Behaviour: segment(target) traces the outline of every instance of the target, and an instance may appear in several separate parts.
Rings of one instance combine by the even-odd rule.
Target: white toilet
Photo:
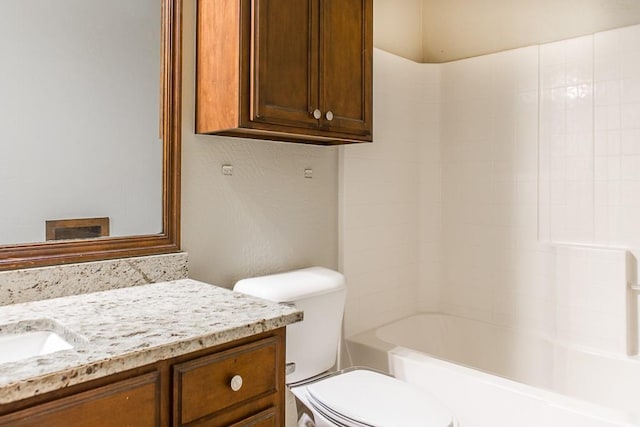
[[[309,422],[310,418],[303,414],[299,421],[299,426],[341,426],[356,427],[365,426],[386,427],[399,426],[453,427],[458,425],[450,412],[431,395],[413,386],[386,375],[363,368],[358,368],[332,373],[327,373],[336,363],[346,292],[345,280],[343,274],[321,267],[313,267],[279,274],[239,280],[233,290],[281,303],[294,305],[304,311],[304,321],[287,326],[286,358],[289,370],[296,369],[285,377],[288,387],[312,414],[315,424]]]

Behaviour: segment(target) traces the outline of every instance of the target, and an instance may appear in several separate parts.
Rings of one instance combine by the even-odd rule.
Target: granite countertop
[[[295,308],[270,302],[190,279],[173,281],[17,304],[0,307],[0,333],[22,332],[30,328],[52,330],[74,345],[73,349],[66,350],[13,362],[0,363],[0,405],[159,361],[275,329],[302,320],[302,312]]]

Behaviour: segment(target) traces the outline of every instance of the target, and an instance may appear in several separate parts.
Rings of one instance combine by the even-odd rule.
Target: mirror
[[[0,48],[7,65],[0,70],[0,247],[0,270],[179,251],[180,81],[180,34],[181,0],[10,0],[3,3],[3,12],[0,16]]]

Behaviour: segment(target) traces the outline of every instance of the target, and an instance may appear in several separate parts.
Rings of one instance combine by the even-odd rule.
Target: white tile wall
[[[596,84],[595,103],[596,107],[595,114],[596,127],[595,132],[596,147],[595,194],[595,239],[597,243],[630,247],[636,254],[640,244],[639,198],[640,192],[640,159],[638,155],[640,147],[640,52],[637,47],[640,42],[640,26],[636,26],[597,34],[594,38],[595,54],[595,80]]]
[[[442,130],[443,256],[442,309],[447,312],[494,322],[549,331],[552,326],[553,313],[549,250],[538,243],[538,47],[522,49],[445,64],[442,75]]]
[[[340,155],[341,252],[340,267],[348,282],[348,296],[345,317],[345,334],[350,335],[408,315],[418,310],[421,296],[420,285],[423,280],[427,300],[436,299],[439,280],[437,255],[439,251],[439,211],[439,142],[438,138],[439,70],[437,66],[427,66],[403,59],[380,50],[374,51],[374,143],[342,147]],[[427,196],[419,198],[422,186]]]
[[[640,43],[640,25],[584,37],[438,65],[413,63],[376,50],[374,61],[375,143],[341,149],[342,267],[350,284],[346,326],[347,335],[382,324],[414,311],[440,310],[506,325],[535,330],[581,344],[621,352],[625,347],[621,330],[627,305],[622,292],[624,280],[610,264],[596,266],[605,252],[591,253],[591,272],[607,274],[601,282],[564,280],[578,270],[566,267],[567,257],[563,248],[557,252],[549,243],[584,244],[628,249],[633,263],[640,250]],[[606,304],[596,309],[595,300]]]
[[[593,36],[588,36],[540,46],[540,86],[541,90],[540,111],[540,144],[548,158],[547,176],[544,182],[549,185],[548,200],[543,204],[548,211],[545,227],[548,232],[548,238],[553,241],[587,243],[593,241],[594,217],[594,189],[593,184],[594,170],[593,109]]]
[[[638,203],[640,192],[640,86],[640,51],[636,48],[640,42],[640,26],[633,26],[566,41],[540,46],[542,96],[540,130],[541,162],[540,177],[541,187],[546,188],[540,203],[546,214],[541,215],[541,229],[551,241],[628,247],[636,254],[640,246],[640,227]]]

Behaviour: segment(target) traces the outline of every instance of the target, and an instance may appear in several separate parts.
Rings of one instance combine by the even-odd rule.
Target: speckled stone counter
[[[302,319],[302,312],[294,308],[269,302],[189,279],[159,283],[0,307],[0,333],[23,331],[29,327],[53,330],[73,344],[75,348],[19,361],[0,364],[0,404],[6,403],[123,371],[282,327]]]

